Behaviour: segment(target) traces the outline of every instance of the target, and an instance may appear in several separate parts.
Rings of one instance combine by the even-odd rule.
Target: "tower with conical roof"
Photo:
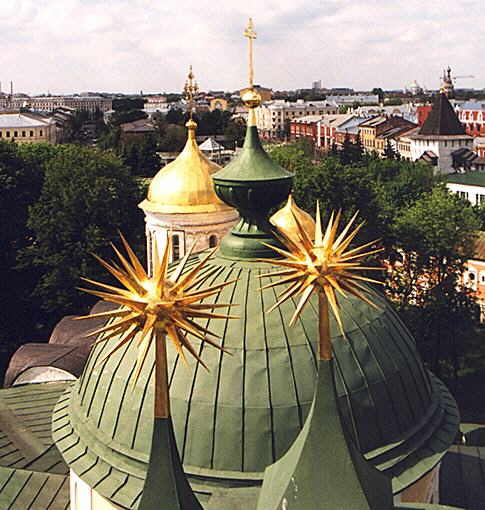
[[[275,253],[268,245],[279,246],[268,212],[287,200],[292,184],[292,174],[273,162],[261,145],[254,121],[254,109],[261,99],[251,86],[242,95],[250,113],[243,150],[223,169],[212,175],[218,199],[239,211],[240,219],[222,240],[218,251],[204,268],[205,281],[197,284],[198,291],[234,280],[234,285],[221,287],[220,293],[210,298],[215,303],[239,304],[235,311],[239,318],[230,320],[194,318],[194,322],[216,333],[229,356],[194,340],[194,348],[200,360],[212,369],[207,373],[199,361],[184,365],[182,357],[171,349],[167,354],[168,381],[174,434],[183,468],[204,510],[255,508],[265,469],[283,457],[294,444],[311,410],[317,379],[318,341],[318,300],[312,295],[291,329],[287,321],[296,311],[297,301],[291,298],[271,313],[266,313],[279,299],[275,288],[262,289],[261,277],[279,268],[267,262]],[[341,330],[331,315],[330,328],[334,341],[344,335],[346,340],[334,342],[333,370],[337,397],[336,403],[343,425],[356,448],[370,463],[391,478],[393,494],[404,493],[411,487],[416,491],[414,497],[426,502],[441,459],[456,436],[459,419],[456,406],[446,387],[423,366],[413,338],[392,307],[380,293],[374,299],[375,307],[352,296],[341,304]],[[53,438],[76,479],[116,507],[137,509],[149,467],[152,433],[154,356],[149,353],[133,390],[130,384],[133,360],[137,355],[136,345],[124,345],[99,368],[104,351],[120,342],[116,334],[106,342],[95,344],[81,378],[68,391],[54,412]],[[316,460],[315,469],[322,469],[332,463],[327,456]],[[205,255],[200,252],[187,262],[186,272]]]
[[[162,252],[170,236],[172,245],[171,261],[183,256],[195,241],[195,252],[214,247],[238,219],[237,211],[223,203],[214,192],[212,177],[221,167],[206,157],[198,147],[195,136],[197,125],[192,117],[194,93],[197,89],[191,67],[184,90],[188,99],[190,115],[186,125],[188,132],[187,142],[183,150],[175,160],[160,170],[152,180],[149,186],[147,198],[138,205],[145,213],[148,262],[150,272],[153,264],[155,245]]]
[[[413,160],[422,160],[434,166],[435,174],[448,174],[462,169],[460,161],[464,151],[471,151],[473,144],[473,137],[466,134],[465,130],[445,93],[441,92],[435,96],[432,109],[418,133],[411,136],[411,152]]]

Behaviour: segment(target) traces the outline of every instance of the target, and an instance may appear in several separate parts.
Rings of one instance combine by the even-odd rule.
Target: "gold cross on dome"
[[[192,64],[189,67],[189,72],[185,83],[184,90],[184,94],[189,106],[190,119],[192,118],[194,106],[195,105],[194,96],[198,93],[199,89],[197,82],[195,81],[195,77],[192,68]]]
[[[248,24],[243,34],[244,36],[248,38],[249,63],[249,88],[252,88],[254,85],[254,77],[253,54],[253,41],[258,37],[254,29],[252,18],[249,18]]]

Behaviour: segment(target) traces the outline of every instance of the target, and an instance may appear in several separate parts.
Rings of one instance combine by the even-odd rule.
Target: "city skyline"
[[[431,89],[437,89],[443,68],[450,65],[456,75],[475,75],[474,79],[457,81],[458,87],[479,89],[485,87],[485,70],[479,67],[481,49],[485,44],[485,36],[475,18],[480,6],[479,0],[465,0],[459,4],[446,0],[434,1],[424,5],[416,0],[409,0],[404,7],[377,0],[365,0],[357,5],[349,0],[329,0],[322,2],[271,0],[260,3],[250,0],[243,6],[234,2],[222,6],[206,1],[181,5],[171,0],[155,5],[147,0],[22,0],[1,5],[0,19],[5,41],[0,79],[4,91],[8,90],[10,81],[14,81],[15,91],[36,94],[50,92],[54,94],[73,93],[89,90],[134,93],[178,92],[182,89],[188,64],[192,64],[202,90],[236,90],[246,84],[245,67],[240,61],[245,42],[241,36],[249,15],[253,16],[257,34],[256,83],[276,89],[309,88],[314,80],[321,80],[324,87],[350,87],[360,91],[379,87],[394,89],[403,88],[413,80]]]

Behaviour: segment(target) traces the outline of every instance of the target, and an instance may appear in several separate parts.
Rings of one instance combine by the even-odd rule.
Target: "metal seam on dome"
[[[87,381],[83,382],[83,386],[79,385],[79,393],[80,395],[83,389],[80,403],[82,407],[83,406],[87,391],[89,387],[89,383],[94,372],[95,367],[103,351],[106,347],[107,342],[104,342],[104,344],[98,351],[92,350],[85,369],[85,372],[88,372],[88,376]]]
[[[116,417],[114,423],[113,430],[111,436],[112,441],[116,434],[118,427],[121,414],[122,407],[121,403],[124,401],[126,393],[128,389],[129,383],[133,375],[136,368],[136,365],[132,363],[128,376],[125,381],[122,394],[121,393],[120,404],[118,407]]]
[[[362,379],[361,379],[364,385],[365,391],[369,399],[370,403],[373,408],[377,408],[376,407],[375,401],[370,388],[370,385],[368,384],[367,375],[363,368],[354,346],[352,337],[353,331],[351,332],[347,332],[347,342],[340,344],[339,348],[342,349],[348,348],[348,350],[355,364],[358,369]],[[381,432],[376,418],[375,413],[370,413],[373,418],[377,429]],[[342,307],[341,313],[343,317],[344,312],[348,316],[348,310]],[[365,345],[368,346],[369,344],[369,338],[364,334],[365,341]],[[353,301],[349,300],[350,304],[353,306],[352,302]],[[350,398],[352,398],[352,393],[349,394]],[[345,378],[344,374],[341,375]]]
[[[99,415],[97,419],[97,427],[99,428],[104,415],[104,411],[108,400],[108,396],[111,390],[112,385],[115,379],[115,377],[122,363],[124,358],[128,351],[130,346],[129,343],[127,343],[121,354],[119,362],[117,363],[109,381],[108,386],[104,394],[104,400],[100,410]]]
[[[303,427],[303,420],[301,404],[298,391],[297,379],[294,367],[292,352],[290,348],[290,345],[286,323],[285,323],[282,311],[281,305],[278,310],[281,321],[281,325],[283,332],[287,349],[291,376],[292,378],[296,404],[298,409],[298,417],[300,429]],[[277,300],[277,293],[276,288],[273,287],[272,290],[276,303]],[[270,283],[274,281],[274,278],[270,278]]]
[[[191,411],[192,400],[195,388],[195,383],[200,363],[197,362],[194,367],[191,386],[187,403],[187,409],[185,417],[184,435],[183,438],[182,448],[180,448],[180,457],[183,464],[185,456],[189,426]],[[219,276],[222,272],[223,274],[224,268],[222,268],[214,274],[211,279],[209,286],[212,286]],[[199,348],[198,356],[201,357],[204,346],[204,342],[201,342]],[[205,326],[207,329],[211,319],[206,319]],[[215,302],[217,302],[220,296],[220,292],[216,295]],[[206,281],[207,284],[209,280],[209,276]],[[201,303],[205,301],[204,298]]]
[[[214,465],[214,459],[216,447],[216,438],[217,412],[219,395],[221,379],[222,365],[224,357],[222,349],[219,353],[219,362],[217,366],[218,375],[217,375],[215,399],[214,400],[213,428],[212,433],[212,440],[211,457],[210,464],[212,468]],[[228,302],[233,304],[233,301],[238,282],[243,268],[240,268],[236,280],[236,284],[232,286],[231,296]],[[226,319],[224,326],[224,332],[221,336],[221,347],[224,348],[227,329],[229,323],[229,319]],[[227,281],[235,270],[232,266],[225,276],[225,281]],[[220,296],[220,292],[217,296],[217,300]]]
[[[136,402],[139,404],[137,416],[135,423],[133,435],[131,443],[131,448],[134,449],[136,438],[138,434],[138,429],[145,399],[148,392],[148,388],[149,386],[148,381],[154,376],[155,362],[153,363],[148,376],[147,381],[143,389],[142,396],[143,397]],[[128,385],[128,380],[127,383]]]
[[[271,438],[272,458],[273,462],[276,461],[275,429],[274,422],[274,416],[272,399],[271,384],[271,375],[268,342],[267,335],[266,318],[263,291],[261,287],[259,289],[259,295],[261,302],[262,319],[263,331],[263,337],[265,348],[266,369],[268,389],[268,396],[269,408],[270,412]],[[258,278],[262,273],[261,268],[258,271]]]
[[[372,393],[371,386],[368,381],[367,374],[364,369],[357,354],[352,336],[356,332],[361,334],[365,340],[365,344],[369,350],[375,363],[383,376],[384,374],[372,349],[370,340],[368,336],[349,312],[346,308],[342,307],[341,314],[348,317],[355,325],[357,328],[348,334],[348,345],[361,371],[367,393],[370,397],[372,406],[376,411],[371,413],[374,418],[377,429],[381,438],[384,438],[383,428],[381,428],[381,424],[378,418],[378,407]],[[353,309],[355,304],[349,299],[349,303]],[[384,376],[382,380],[386,380]]]
[[[242,354],[243,358],[242,365],[242,390],[241,413],[241,471],[245,472],[245,455],[246,447],[245,449],[246,434],[245,430],[246,422],[246,373],[247,351],[247,326],[248,308],[249,286],[251,275],[251,271],[250,268],[247,272],[246,289],[244,296],[244,313],[242,314],[244,322],[243,325],[243,350]]]
[[[420,391],[416,382],[416,375],[413,369],[413,364],[410,360],[408,355],[411,355],[411,359],[413,359],[413,352],[408,348],[405,353],[398,342],[392,342],[391,345],[400,355],[406,366],[406,373],[410,374],[414,387],[414,393],[418,395],[422,399]],[[415,422],[418,418],[413,408],[410,397],[408,384],[403,378],[402,370],[398,370],[397,377],[401,380],[401,384],[403,389],[403,395],[404,395],[408,405],[408,412],[412,419],[411,421]],[[398,337],[404,340],[401,330],[394,327],[394,331],[397,333]],[[385,330],[386,328],[380,316],[377,321],[381,328]],[[386,314],[386,318],[389,318],[389,315],[391,316],[391,320],[386,323],[394,326],[392,323],[392,315],[394,314]],[[425,409],[426,405],[423,405],[423,409]],[[402,430],[402,434],[407,431]]]
[[[431,386],[427,384],[428,380],[426,380],[424,373],[425,372],[424,368],[416,373],[416,365],[422,366],[422,363],[417,352],[417,348],[415,344],[411,346],[408,344],[409,338],[405,338],[410,335],[403,335],[403,326],[400,322],[399,325],[402,327],[398,328],[395,322],[395,314],[388,314],[389,322],[388,320],[389,327],[393,329],[402,340],[408,340],[404,342],[407,347],[408,354],[412,357],[410,361],[403,353],[403,351],[399,346],[397,342],[394,345],[401,354],[407,365],[408,372],[412,374],[416,392],[420,397],[424,410],[429,404],[429,397],[427,403],[426,399],[421,392],[423,391],[423,386],[425,385],[429,395],[431,392]],[[423,384],[418,384],[416,374],[422,380]]]
[[[389,377],[385,372],[381,364],[378,360],[376,361],[382,373],[383,377],[383,382],[386,382],[388,379],[399,371],[394,359],[388,351],[386,347],[381,340],[381,334],[378,334],[375,325],[373,323],[368,326],[374,336],[381,347],[379,351],[383,354],[381,355],[386,357],[388,363],[394,367],[394,370],[390,371]],[[390,405],[392,409],[392,415],[396,422],[396,428],[399,430],[403,430],[404,427],[401,423],[399,415],[394,404],[394,396],[391,391],[389,384],[384,384],[389,398]],[[402,383],[402,378],[398,380]]]

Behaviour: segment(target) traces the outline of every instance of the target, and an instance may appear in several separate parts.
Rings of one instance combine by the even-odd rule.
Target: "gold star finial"
[[[374,303],[367,297],[372,291],[361,282],[383,283],[357,273],[367,270],[381,270],[381,268],[367,267],[360,264],[365,258],[382,250],[382,248],[368,249],[377,242],[375,241],[350,249],[350,244],[365,223],[360,223],[350,232],[351,228],[357,217],[357,212],[338,235],[341,213],[332,214],[325,231],[322,231],[320,212],[317,204],[314,242],[298,217],[293,215],[298,230],[290,237],[281,231],[277,234],[286,249],[268,245],[285,258],[281,259],[261,259],[284,269],[262,275],[261,278],[280,276],[281,279],[264,286],[265,289],[285,284],[288,285],[268,312],[273,310],[289,299],[300,296],[298,304],[290,322],[290,326],[295,323],[313,293],[317,292],[319,296],[319,359],[331,360],[333,356],[330,337],[329,310],[330,306],[342,333],[345,337],[337,294],[345,299],[350,294],[375,307]]]
[[[199,92],[199,88],[197,83],[195,80],[195,76],[192,69],[192,64],[189,67],[189,72],[187,76],[187,79],[184,86],[184,94],[189,106],[189,110],[190,120],[193,116],[193,111],[195,107],[195,95]]]
[[[233,305],[206,302],[206,299],[215,296],[225,287],[236,280],[230,281],[211,286],[200,290],[212,271],[200,273],[217,248],[211,250],[193,267],[184,272],[192,250],[189,250],[172,273],[168,275],[169,255],[173,249],[170,235],[160,260],[156,261],[154,273],[150,278],[123,236],[121,236],[127,255],[127,259],[113,244],[113,248],[121,264],[109,263],[96,256],[98,260],[125,288],[119,288],[85,278],[83,280],[104,290],[79,289],[121,306],[115,310],[86,316],[79,319],[98,317],[109,319],[107,325],[90,333],[88,337],[102,335],[96,343],[105,342],[116,337],[115,343],[98,364],[102,364],[126,344],[136,342],[138,353],[133,381],[135,386],[151,345],[155,344],[155,416],[162,418],[170,416],[167,369],[166,341],[167,337],[185,362],[185,350],[207,368],[192,344],[192,336],[221,350],[224,350],[209,337],[219,337],[193,319],[229,319],[235,317],[225,314],[214,313],[215,308],[227,308]]]
[[[249,18],[248,24],[243,34],[244,36],[248,38],[249,67],[248,78],[249,88],[253,88],[254,84],[254,77],[253,54],[253,41],[257,38],[257,34],[254,30],[254,27],[252,18]]]

